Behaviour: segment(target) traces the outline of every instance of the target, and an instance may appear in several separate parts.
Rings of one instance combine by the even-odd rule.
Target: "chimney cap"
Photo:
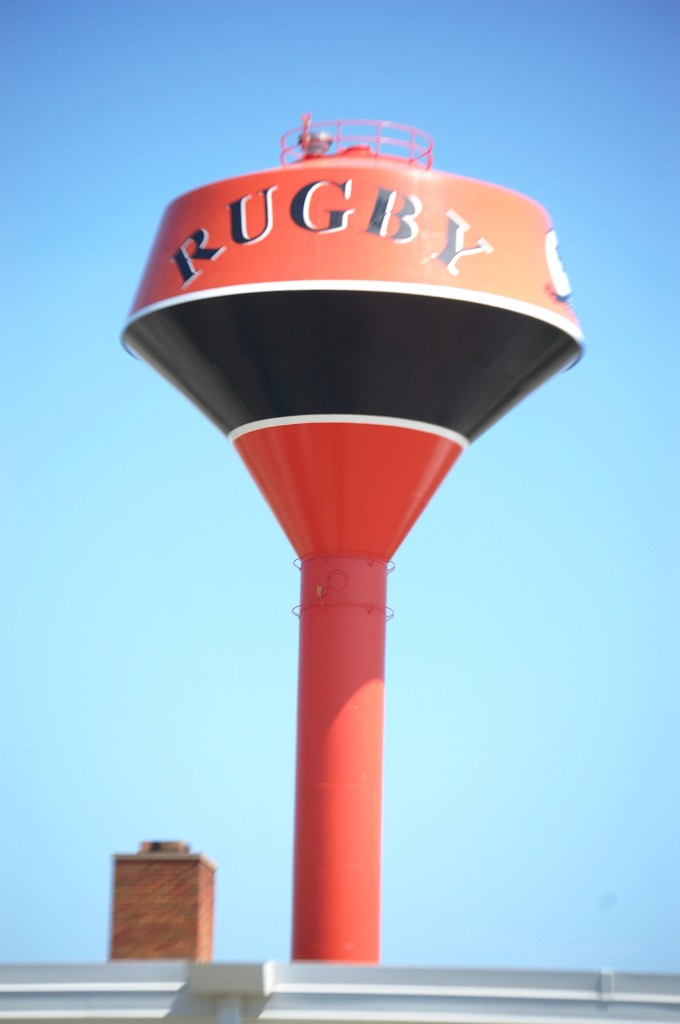
[[[190,854],[190,845],[183,841],[154,840],[152,841],[144,841],[139,844],[139,854],[151,854],[155,853],[172,854]]]

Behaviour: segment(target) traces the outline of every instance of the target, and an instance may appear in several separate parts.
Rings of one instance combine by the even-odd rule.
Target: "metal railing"
[[[369,155],[403,160],[429,169],[432,165],[433,140],[430,135],[417,128],[389,121],[367,120],[345,120],[312,122],[310,114],[303,114],[301,126],[288,131],[281,137],[281,161],[283,165],[324,156],[338,156],[360,152]]]

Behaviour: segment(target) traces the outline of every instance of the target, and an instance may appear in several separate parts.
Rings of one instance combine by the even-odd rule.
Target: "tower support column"
[[[378,558],[330,554],[302,559],[294,869],[293,927],[293,959],[377,963],[380,955],[380,885],[384,683],[387,562]]]

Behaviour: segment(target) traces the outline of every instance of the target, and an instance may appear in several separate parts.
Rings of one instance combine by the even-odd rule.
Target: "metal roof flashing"
[[[680,1022],[680,975],[596,972],[443,968],[364,967],[319,963],[191,963],[184,961],[121,961],[104,964],[0,965],[0,1022],[63,1020],[138,1022],[161,1018],[179,1024],[250,1024],[257,1022],[337,1022],[341,1024],[530,1024],[631,1024]]]

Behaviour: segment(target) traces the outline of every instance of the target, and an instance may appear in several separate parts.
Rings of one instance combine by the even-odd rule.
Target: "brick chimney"
[[[141,843],[137,854],[114,854],[114,883],[110,959],[187,959],[197,961],[209,961],[212,956],[215,866],[203,854],[192,854],[188,845],[182,842],[158,841]]]

